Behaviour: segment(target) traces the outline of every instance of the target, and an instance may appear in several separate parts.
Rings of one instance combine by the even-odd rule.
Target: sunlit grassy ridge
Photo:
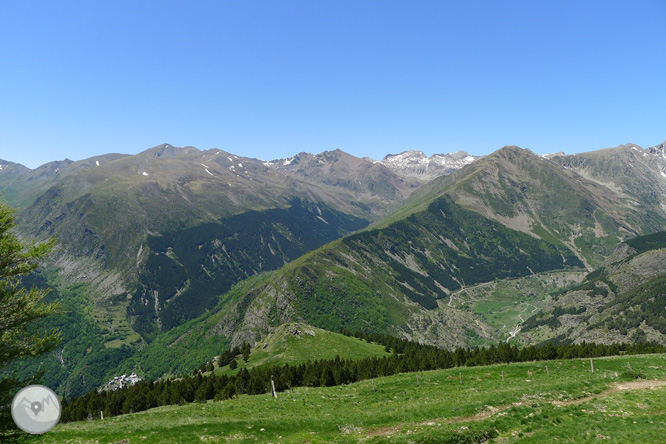
[[[275,400],[270,395],[242,396],[232,400],[156,408],[146,412],[100,420],[59,425],[44,437],[44,442],[94,443],[281,442],[285,443],[356,442],[480,442],[481,436],[498,436],[493,442],[596,442],[601,438],[613,442],[661,442],[666,426],[666,386],[666,355],[642,355],[595,359],[592,374],[589,359],[551,361],[452,369],[419,373],[403,374],[374,380],[366,381],[350,385],[326,388],[300,388],[280,393]],[[639,374],[649,381],[634,381]]]
[[[361,339],[327,331],[299,323],[292,323],[281,326],[257,344],[251,353],[247,362],[237,359],[238,369],[234,372],[227,365],[215,370],[216,374],[222,374],[235,373],[244,367],[249,369],[274,365],[280,366],[285,364],[294,365],[302,364],[309,360],[332,360],[339,356],[344,359],[359,360],[369,357],[381,357],[391,355],[385,351],[384,346],[368,342]]]

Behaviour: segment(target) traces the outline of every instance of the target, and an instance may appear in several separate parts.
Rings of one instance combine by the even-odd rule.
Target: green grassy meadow
[[[288,364],[293,366],[307,362],[315,357],[319,360],[332,360],[339,356],[344,359],[359,360],[369,357],[381,357],[391,355],[385,351],[384,346],[336,333],[324,330],[299,323],[290,323],[279,327],[256,345],[253,349],[247,362],[237,358],[238,369],[232,371],[228,365],[215,369],[216,375],[229,374],[235,374],[243,368],[251,369],[256,367],[277,366]],[[295,330],[299,330],[300,334],[293,334]]]
[[[276,400],[269,395],[243,396],[230,400],[155,408],[145,412],[98,420],[59,425],[43,437],[44,443],[248,443],[252,442],[289,443],[361,442],[374,443],[448,443],[502,442],[521,443],[569,442],[655,443],[664,441],[666,434],[666,355],[639,355],[594,359],[594,374],[590,370],[590,359],[547,361],[442,370],[398,375],[374,379],[375,391],[370,380],[348,385],[328,388],[301,388],[279,393]]]

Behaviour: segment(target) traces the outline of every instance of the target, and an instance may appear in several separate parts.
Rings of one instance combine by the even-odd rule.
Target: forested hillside
[[[433,202],[426,210],[383,228],[358,233],[327,245],[294,261],[254,285],[219,321],[222,334],[233,337],[232,343],[251,342],[269,329],[274,319],[281,323],[293,319],[302,319],[309,324],[335,331],[343,328],[384,332],[399,332],[434,343],[451,345],[464,343],[465,329],[483,332],[470,313],[454,312],[461,317],[442,323],[425,333],[431,323],[422,320],[448,315],[445,310],[437,310],[440,301],[461,286],[502,278],[524,276],[549,270],[582,267],[582,263],[568,249],[507,228],[501,224],[457,205],[445,196]],[[449,331],[441,329],[445,324]]]
[[[527,320],[523,332],[527,341],[534,342],[553,340],[560,342],[582,341],[606,343],[625,341],[635,342],[650,341],[666,344],[666,231],[630,239],[619,246],[603,265],[592,273],[578,286],[553,298],[543,311]]]
[[[150,342],[160,331],[169,329],[197,316],[214,307],[218,301],[218,297],[229,290],[232,285],[257,273],[276,269],[312,250],[367,225],[366,220],[342,213],[322,204],[315,204],[294,199],[288,208],[246,212],[220,221],[202,224],[194,227],[149,237],[147,247],[151,253],[147,259],[140,277],[138,289],[134,294],[128,308],[129,318],[135,330]]]

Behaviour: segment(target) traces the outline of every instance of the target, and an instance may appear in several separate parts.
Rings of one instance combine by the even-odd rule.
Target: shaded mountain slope
[[[182,230],[170,232],[148,238],[147,246],[151,252],[144,266],[144,272],[140,275],[138,289],[133,295],[127,311],[135,329],[147,339],[152,338],[161,330],[169,329],[214,307],[220,295],[229,290],[233,284],[261,271],[274,270],[310,251],[344,235],[367,226],[366,220],[336,211],[325,205],[309,203],[294,199],[288,208],[250,211],[215,222],[206,223]]]
[[[335,331],[341,328],[397,333],[410,337],[425,338],[425,332],[433,321],[430,312],[438,308],[440,300],[461,286],[501,278],[523,276],[547,270],[581,267],[582,263],[568,250],[506,227],[463,208],[444,197],[435,201],[425,210],[386,227],[355,234],[327,245],[292,262],[256,283],[233,305],[221,311],[218,332],[233,339],[232,343],[253,342],[272,327],[297,318],[315,326]],[[451,339],[464,334],[466,323],[443,319],[455,315],[470,322],[468,328],[482,332],[483,326],[475,325],[473,315],[454,311],[439,314],[439,324],[428,341],[445,345],[465,343],[463,338]],[[448,325],[452,331],[441,328]]]

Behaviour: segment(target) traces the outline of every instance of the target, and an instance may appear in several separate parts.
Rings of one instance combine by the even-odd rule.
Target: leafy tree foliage
[[[36,322],[57,311],[57,304],[41,304],[42,300],[47,294],[43,291],[35,288],[27,289],[22,284],[21,277],[26,275],[36,268],[38,261],[50,251],[54,244],[53,240],[36,245],[22,242],[14,232],[15,211],[4,204],[0,202],[0,371],[11,363],[26,357],[38,355],[51,350],[56,346],[61,336],[54,330],[43,330]],[[0,442],[20,441],[25,434],[16,429],[11,418],[10,404],[14,395],[19,388],[33,382],[37,377],[26,380],[13,375],[0,378]]]

